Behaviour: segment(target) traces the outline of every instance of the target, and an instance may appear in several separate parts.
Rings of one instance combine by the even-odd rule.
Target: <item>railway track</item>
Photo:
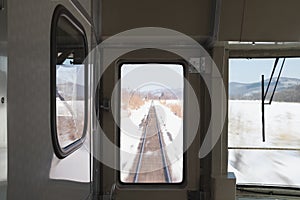
[[[132,165],[136,168],[132,170],[136,172],[130,176],[133,183],[145,183],[149,182],[153,183],[157,182],[158,183],[171,183],[172,181],[171,171],[168,166],[169,161],[166,153],[163,146],[165,146],[158,118],[157,117],[157,113],[152,101],[148,114],[144,123],[143,134],[139,147],[139,153],[137,157],[134,165]]]

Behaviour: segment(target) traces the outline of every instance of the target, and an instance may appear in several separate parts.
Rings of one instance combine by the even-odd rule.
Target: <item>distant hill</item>
[[[155,100],[156,99],[172,100],[177,99],[182,99],[183,97],[183,89],[179,88],[173,89],[160,88],[162,89],[158,89],[146,91],[133,91],[134,93],[143,98],[147,98]],[[123,94],[130,93],[130,95],[132,95],[132,91],[129,91],[123,88],[122,90]]]
[[[146,92],[142,93],[145,95],[143,96],[147,96],[152,99],[160,99],[158,98],[165,99],[182,99],[183,97],[183,89],[178,88],[176,89],[171,89],[173,90],[165,89],[159,89],[153,90]]]
[[[277,88],[273,100],[276,101],[297,102],[300,102],[300,79],[293,78],[281,77],[279,80]],[[260,100],[261,98],[261,82],[250,83],[246,83],[230,82],[229,87],[229,93],[230,99],[235,100]],[[269,98],[274,88],[277,78],[278,77],[274,77],[272,80],[267,97],[267,99]],[[264,83],[265,87],[265,91],[266,91],[269,80],[268,78]]]

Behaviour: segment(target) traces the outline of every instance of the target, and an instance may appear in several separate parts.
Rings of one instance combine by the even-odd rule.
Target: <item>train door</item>
[[[92,194],[91,184],[92,180],[91,173],[92,164],[91,155],[91,124],[92,120],[91,109],[91,79],[92,69],[90,64],[85,59],[91,47],[91,23],[88,18],[90,14],[90,3],[75,1],[39,1],[33,0],[20,2],[12,0],[8,2],[8,42],[9,46],[8,59],[8,96],[7,100],[8,110],[8,169],[8,199],[88,199]]]

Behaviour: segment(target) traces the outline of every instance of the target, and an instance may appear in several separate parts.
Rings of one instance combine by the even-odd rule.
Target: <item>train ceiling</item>
[[[293,42],[300,41],[300,0],[148,0],[90,0],[90,2],[83,0],[76,0],[83,4],[87,11],[93,10],[95,17],[95,12],[99,12],[101,20],[96,23],[100,24],[101,37],[105,38],[126,30],[139,27],[147,27],[145,26],[170,28],[184,33],[193,37],[198,40],[210,38],[214,38],[220,41],[232,41]],[[96,5],[101,9],[94,9]]]

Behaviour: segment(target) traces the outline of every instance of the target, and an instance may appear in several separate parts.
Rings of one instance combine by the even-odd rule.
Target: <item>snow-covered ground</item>
[[[269,147],[292,148],[300,148],[300,103],[294,103],[274,102],[270,105],[265,105],[266,138],[266,142],[262,142],[261,105],[261,101],[247,101],[231,100],[229,103],[229,147]],[[300,187],[300,173],[299,169],[300,163],[300,151],[285,151],[263,150],[229,150],[229,171],[235,172],[238,183],[262,184],[275,185],[295,186]]]
[[[166,104],[177,104],[182,105],[183,103],[183,101],[176,99],[172,100],[165,100],[166,102]],[[155,101],[158,102],[160,101]]]
[[[181,182],[183,177],[183,124],[183,120],[179,117],[174,114],[170,109],[170,108],[160,103],[160,101],[154,101],[154,103],[161,128],[162,133],[164,140],[166,146],[165,147],[166,152],[169,159],[172,171],[172,182]],[[165,103],[171,103],[178,104],[182,105],[181,101],[175,100],[171,101],[171,100]]]
[[[143,129],[140,125],[143,119],[145,119],[148,114],[151,105],[151,101],[147,101],[143,106],[136,110],[130,110],[121,109],[121,118],[120,125],[121,129],[120,142],[120,147],[121,153],[120,151],[121,177],[121,181],[125,182],[129,174],[130,173],[135,173],[131,171],[133,163],[135,158],[138,153],[138,148],[142,134]]]

